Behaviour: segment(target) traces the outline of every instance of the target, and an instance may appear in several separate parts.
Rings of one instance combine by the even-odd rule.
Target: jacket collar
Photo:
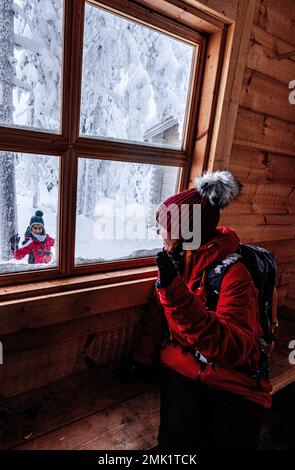
[[[228,227],[222,226],[217,226],[214,237],[209,241],[201,246],[197,249],[192,251],[188,250],[185,251],[185,264],[184,279],[187,284],[192,287],[194,283],[200,279],[205,269],[212,264],[214,264],[222,259],[231,253],[235,252],[239,246],[240,240],[238,236],[234,230]]]

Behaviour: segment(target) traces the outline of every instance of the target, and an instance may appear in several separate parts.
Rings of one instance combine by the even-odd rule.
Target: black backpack
[[[243,262],[251,275],[259,293],[258,297],[260,317],[260,323],[262,327],[263,334],[260,339],[261,347],[261,360],[259,369],[251,370],[250,374],[252,377],[268,379],[269,375],[269,358],[274,346],[274,333],[275,329],[278,325],[277,318],[277,294],[275,285],[276,283],[277,265],[273,255],[266,249],[256,245],[240,243],[236,252],[230,254],[225,258],[216,264],[210,266],[207,272],[207,281],[211,295],[211,300],[214,306],[216,307],[220,290],[221,281],[228,267],[237,262]]]

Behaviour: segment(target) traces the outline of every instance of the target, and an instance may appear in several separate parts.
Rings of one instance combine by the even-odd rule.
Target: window
[[[161,12],[157,5],[147,8],[134,1],[34,0],[0,0],[0,239],[0,285],[39,280],[42,269],[42,280],[85,273],[155,265],[155,254],[164,245],[155,228],[155,211],[160,203],[187,184],[194,147],[205,40],[205,36],[177,16],[173,19]],[[48,246],[43,246],[47,234],[50,238]],[[159,4],[166,4],[166,0],[159,0]]]
[[[1,212],[0,236],[1,246],[0,273],[7,273],[52,267],[57,266],[57,253],[58,237],[57,224],[58,202],[59,161],[57,157],[19,153],[0,152],[0,190]]]
[[[176,192],[179,173],[179,168],[144,164],[129,163],[79,158],[78,178],[76,249],[76,264],[101,262],[113,260],[152,256],[162,248],[163,244],[156,231],[155,211],[160,202]]]
[[[60,132],[61,88],[62,40],[63,6],[62,0],[44,0],[40,1],[20,0],[9,1],[5,0],[0,0],[0,102],[0,125],[15,126],[53,132]]]
[[[155,30],[131,21],[92,5],[86,4],[84,27],[83,65],[80,130],[81,135],[135,142],[149,143],[153,145],[181,148],[183,141],[183,129],[186,116],[191,70],[196,47]]]

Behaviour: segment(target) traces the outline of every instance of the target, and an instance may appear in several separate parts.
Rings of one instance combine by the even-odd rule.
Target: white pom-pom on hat
[[[200,176],[195,177],[195,183],[196,189],[202,197],[207,197],[212,206],[221,209],[227,206],[235,199],[240,196],[243,185],[229,170],[218,170],[213,172],[207,171]]]

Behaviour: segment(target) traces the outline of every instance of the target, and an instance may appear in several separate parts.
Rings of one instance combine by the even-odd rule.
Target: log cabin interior
[[[290,346],[295,334],[295,0],[68,0],[35,2],[0,0],[0,156],[1,228],[10,220],[9,229],[1,231],[0,292],[0,322],[2,362],[0,366],[0,395],[11,414],[8,424],[1,418],[5,432],[1,440],[1,449],[34,450],[148,450],[155,447],[159,421],[159,391],[157,383],[142,379],[130,383],[118,380],[118,371],[128,356],[157,278],[154,243],[125,245],[121,239],[101,249],[103,241],[91,235],[101,215],[93,212],[99,199],[106,203],[121,186],[123,191],[143,195],[143,202],[157,204],[174,193],[192,187],[194,178],[206,170],[231,169],[244,185],[241,197],[222,213],[219,225],[233,227],[243,243],[258,244],[274,253],[278,269],[276,282],[279,326],[271,364],[271,377],[276,416],[282,418],[285,396],[291,401],[294,393],[295,367],[290,360]],[[41,267],[23,260],[13,261],[6,243],[15,230],[21,237],[34,211],[41,210],[55,240],[55,254],[52,263]],[[261,441],[261,448],[281,448],[270,424]],[[133,190],[129,182],[143,185]],[[129,179],[120,178],[126,169]]]

